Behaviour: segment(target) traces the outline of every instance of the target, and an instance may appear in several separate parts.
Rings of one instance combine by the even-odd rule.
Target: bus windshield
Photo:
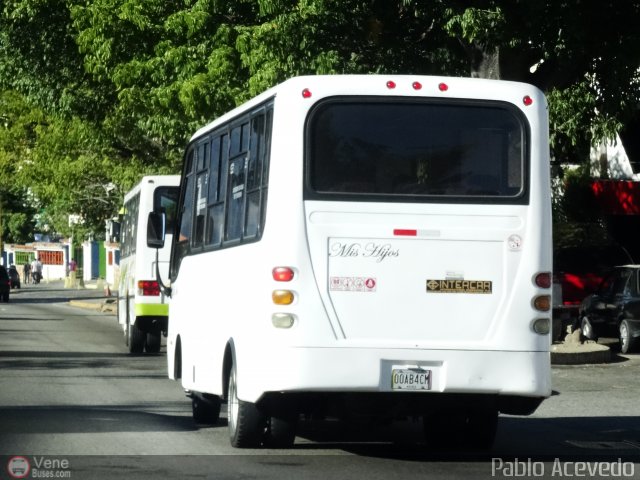
[[[447,201],[456,200],[466,202],[527,203],[526,179],[528,128],[525,118],[513,107],[501,102],[476,102],[393,99],[360,98],[334,98],[321,103],[311,112],[307,126],[307,197],[378,197],[383,201]]]

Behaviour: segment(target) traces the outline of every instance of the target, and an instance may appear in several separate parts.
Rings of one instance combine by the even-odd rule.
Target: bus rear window
[[[515,107],[499,102],[450,102],[396,99],[384,100],[359,97],[334,99],[321,103],[310,113],[306,133],[307,197],[352,197],[375,200],[383,195],[384,200],[429,201],[450,201],[526,203],[527,129],[524,118]]]

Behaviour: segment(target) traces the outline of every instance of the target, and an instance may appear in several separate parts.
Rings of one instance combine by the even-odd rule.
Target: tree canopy
[[[180,0],[4,0],[0,16],[0,89],[19,111],[9,109],[1,115],[12,120],[0,127],[1,189],[7,191],[8,185],[46,215],[56,231],[67,233],[67,214],[82,214],[87,231],[101,231],[104,219],[114,214],[124,192],[144,173],[176,173],[180,165],[183,146],[193,130],[256,94],[289,77],[304,74],[381,73],[439,74],[495,78],[531,82],[548,94],[552,134],[552,153],[555,161],[578,163],[586,159],[585,150],[593,139],[612,137],[626,125],[639,123],[640,0],[540,0],[434,0]]]

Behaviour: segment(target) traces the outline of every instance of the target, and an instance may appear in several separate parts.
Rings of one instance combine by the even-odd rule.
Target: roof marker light
[[[414,82],[413,82],[412,86],[414,90],[421,90],[422,88],[422,84],[420,82],[416,81]]]
[[[396,83],[394,81],[390,80],[386,83],[387,88],[392,89],[394,89],[396,87]]]
[[[307,88],[306,88],[302,90],[302,97],[305,98],[310,98],[312,95],[311,91]]]
[[[442,92],[443,92],[447,91],[449,87],[448,86],[446,83],[442,82],[438,85],[438,89]]]
[[[529,106],[533,104],[533,98],[528,95],[527,95],[523,97],[523,103],[525,106]]]

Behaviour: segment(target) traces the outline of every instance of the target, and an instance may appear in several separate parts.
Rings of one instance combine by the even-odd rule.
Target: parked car
[[[587,297],[581,304],[579,316],[583,335],[587,338],[595,340],[600,337],[610,335],[619,337],[621,353],[628,353],[640,346],[640,265],[627,265],[614,268],[602,281],[596,293]]]
[[[554,273],[553,296],[554,308],[553,312],[554,324],[554,340],[562,337],[566,331],[567,326],[579,324],[578,315],[581,303],[586,297],[595,292],[602,281],[605,274],[617,265],[633,264],[634,262],[630,254],[620,245],[586,245],[585,246],[561,248],[554,253]]]
[[[5,302],[9,302],[9,295],[11,287],[11,282],[7,270],[4,266],[0,266],[0,300]]]
[[[17,270],[15,265],[10,265],[8,272],[11,283],[11,288],[16,288],[20,289],[21,287],[20,273]]]

